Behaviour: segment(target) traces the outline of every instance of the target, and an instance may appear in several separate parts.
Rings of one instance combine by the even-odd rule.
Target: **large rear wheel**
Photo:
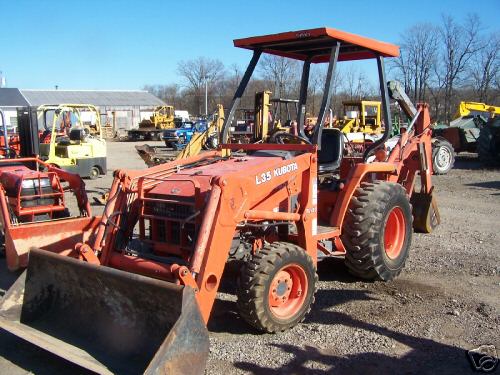
[[[494,165],[500,162],[500,147],[498,147],[497,142],[499,143],[495,136],[495,130],[500,132],[500,130],[497,130],[490,125],[494,121],[490,120],[490,122],[482,128],[481,128],[477,143],[477,148],[478,156],[481,162],[488,166]]]
[[[432,147],[432,162],[433,170],[434,174],[439,175],[447,174],[452,168],[454,164],[455,160],[455,155],[453,147],[450,142],[443,138],[439,137],[433,142]]]
[[[301,248],[294,244],[283,242],[275,242],[266,246],[253,256],[251,260],[243,266],[238,284],[238,307],[243,318],[254,327],[261,331],[273,333],[286,330],[294,326],[304,319],[314,301],[317,277],[315,267],[310,256]]]
[[[394,279],[402,270],[408,255],[411,243],[412,229],[412,209],[406,192],[400,184],[380,181],[373,183],[363,183],[355,192],[348,209],[344,223],[342,239],[347,251],[345,261],[346,265],[351,273],[358,277],[366,279],[377,279],[387,281]]]

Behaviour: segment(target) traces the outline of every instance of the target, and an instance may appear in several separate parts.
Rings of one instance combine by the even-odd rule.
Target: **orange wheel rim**
[[[284,267],[276,273],[271,283],[269,291],[269,306],[272,313],[277,317],[281,319],[287,319],[293,317],[302,307],[306,298],[308,283],[307,276],[303,268],[296,264],[292,264]]]
[[[384,246],[386,255],[391,259],[397,258],[401,252],[404,244],[406,232],[406,222],[403,211],[400,207],[394,207],[389,213],[387,217],[385,226],[384,235]]]

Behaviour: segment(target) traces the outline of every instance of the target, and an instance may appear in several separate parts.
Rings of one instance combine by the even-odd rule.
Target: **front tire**
[[[98,178],[100,174],[100,171],[98,167],[94,166],[95,167],[91,167],[89,173],[89,179],[94,180]]]
[[[238,306],[241,316],[251,325],[260,331],[272,333],[284,331],[301,322],[309,311],[314,300],[317,278],[316,269],[310,256],[301,248],[294,244],[283,242],[275,242],[267,245],[257,253],[243,266],[238,285]]]
[[[450,142],[445,139],[440,137],[441,138],[436,139],[432,145],[432,162],[433,170],[434,174],[439,175],[443,175],[448,173],[453,167],[455,160],[455,155],[453,147]]]
[[[389,281],[398,276],[404,267],[410,249],[412,233],[412,209],[406,192],[400,184],[381,181],[373,183],[363,183],[357,188],[349,205],[344,222],[342,240],[346,248],[346,254],[345,263],[351,273],[356,276],[364,279]]]

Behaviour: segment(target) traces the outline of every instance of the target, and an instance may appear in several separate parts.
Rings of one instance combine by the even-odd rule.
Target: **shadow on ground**
[[[465,186],[475,187],[489,189],[493,189],[500,190],[500,180],[496,180],[498,181],[488,181],[480,182],[465,184]]]
[[[457,155],[456,154],[455,163],[452,169],[469,170],[478,170],[482,169],[487,170],[500,170],[500,166],[494,166],[490,167],[486,166],[481,162],[479,160],[477,154],[473,153],[462,153]]]
[[[405,346],[406,353],[398,357],[376,352],[369,352],[354,354],[341,355],[330,349],[324,350],[308,346],[300,346],[281,344],[269,344],[278,348],[283,352],[292,354],[293,358],[286,364],[278,369],[271,368],[248,362],[236,362],[235,367],[253,374],[265,375],[294,374],[377,374],[385,373],[394,374],[457,374],[472,373],[464,349],[457,347],[440,343],[430,339],[417,337],[401,333],[370,323],[358,320],[339,312],[328,312],[329,318],[329,324],[347,326],[356,329],[362,329],[384,335]]]

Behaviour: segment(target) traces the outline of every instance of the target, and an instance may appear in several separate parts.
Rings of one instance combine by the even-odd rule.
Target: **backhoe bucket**
[[[0,302],[0,327],[30,342],[67,360],[100,374],[200,374],[204,372],[209,348],[208,333],[198,308],[193,289],[167,282],[102,266],[97,266],[75,259],[40,250],[31,250],[28,268],[7,292]]]
[[[413,225],[415,231],[423,233],[431,233],[440,223],[440,216],[436,200],[432,193],[418,193],[414,192],[411,197],[411,202],[413,209],[413,214],[414,218]]]
[[[28,255],[30,248],[34,245],[39,248],[64,255],[69,255],[73,252],[75,245],[79,242],[92,242],[92,237],[94,230],[100,222],[100,217],[82,217],[29,223],[12,226],[5,230],[5,245],[7,265],[9,270],[14,271],[20,268],[26,267],[28,263]]]

